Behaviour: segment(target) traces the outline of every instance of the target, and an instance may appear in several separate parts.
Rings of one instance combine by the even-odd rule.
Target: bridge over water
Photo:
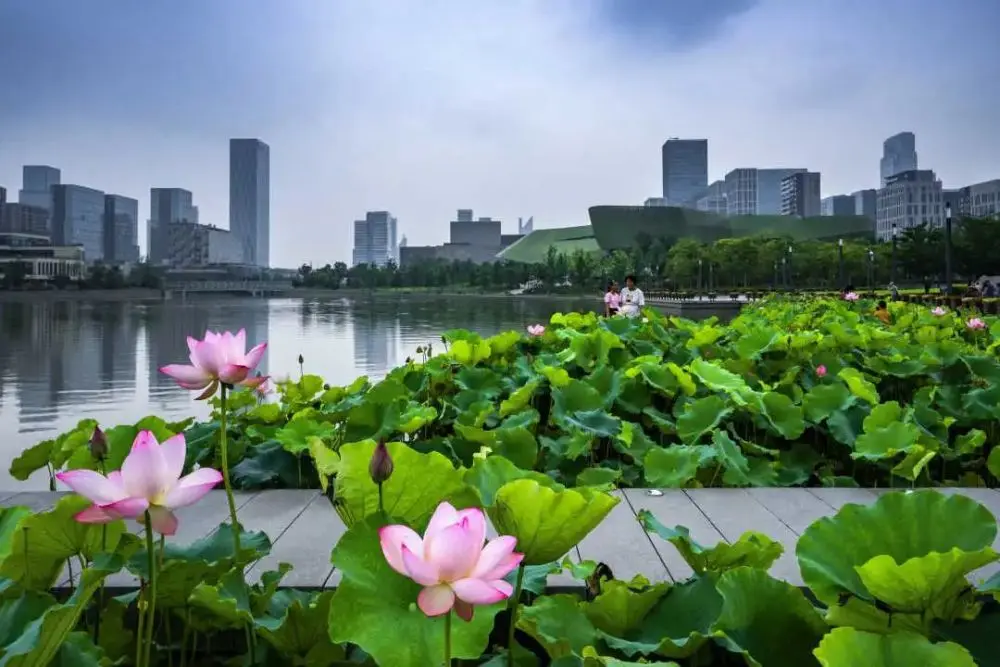
[[[244,294],[252,296],[270,296],[284,294],[291,291],[293,287],[291,281],[229,280],[231,281],[194,281],[170,283],[164,287],[165,298],[172,298],[177,295],[183,298],[187,295],[196,293],[209,294],[213,293]]]

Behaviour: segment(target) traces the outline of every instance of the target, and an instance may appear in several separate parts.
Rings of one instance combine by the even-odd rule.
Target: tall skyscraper
[[[781,180],[781,215],[796,216],[802,218],[820,216],[820,203],[821,177],[820,173],[807,171],[788,174]]]
[[[198,207],[193,204],[193,196],[190,191],[180,188],[150,188],[150,217],[148,223],[147,245],[147,260],[157,265],[168,261],[170,244],[167,226],[172,223],[184,222],[199,223]]]
[[[820,214],[823,216],[843,216],[856,214],[856,198],[852,195],[832,195],[822,199],[820,203]]]
[[[138,200],[114,194],[109,194],[104,196],[104,216],[103,220],[104,250],[104,258],[106,262],[113,263],[135,262],[139,259],[138,236]]]
[[[358,220],[354,222],[354,236],[353,265],[367,264],[378,266],[384,266],[391,261],[398,264],[399,258],[397,235],[397,220],[387,211],[367,212],[365,220]]]
[[[244,251],[244,262],[251,265],[263,267],[269,266],[269,241],[270,237],[269,218],[269,146],[258,139],[230,139],[230,231],[239,239]]]
[[[52,239],[53,245],[83,245],[85,260],[89,263],[105,260],[104,229],[105,195],[102,191],[77,185],[60,184],[52,186],[52,210],[51,219]]]
[[[883,144],[883,156],[880,161],[880,174],[882,187],[886,186],[890,178],[904,172],[918,169],[918,158],[915,146],[915,136],[913,132],[905,131],[892,136],[885,140]]]
[[[942,227],[945,219],[945,205],[942,183],[932,170],[909,170],[890,176],[885,186],[878,190],[876,210],[876,239],[881,240],[891,239],[893,225],[900,231],[924,224],[934,227]]]
[[[704,192],[708,185],[708,168],[707,139],[684,139],[670,138],[662,145],[662,166],[663,196],[669,206],[693,206],[694,201]]]
[[[876,219],[877,195],[877,190],[873,189],[865,189],[854,192],[851,196],[854,198],[855,206],[854,214],[867,217],[874,222]]]
[[[61,173],[59,169],[53,167],[41,165],[25,165],[22,169],[22,187],[19,193],[18,202],[22,204],[42,208],[49,212],[49,220],[47,221],[48,233],[54,234],[51,224],[51,215],[53,207],[53,198],[52,187],[61,183]]]
[[[726,174],[723,188],[727,209],[726,213],[731,216],[754,215],[780,215],[782,210],[782,180],[789,175],[808,171],[803,168],[779,168],[775,169],[737,168]]]

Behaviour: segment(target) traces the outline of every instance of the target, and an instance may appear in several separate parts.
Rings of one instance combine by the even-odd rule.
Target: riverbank
[[[268,297],[275,299],[285,298],[322,299],[401,296],[412,297],[439,297],[548,300],[578,300],[592,297],[597,300],[599,296],[586,293],[541,293],[513,295],[503,291],[477,291],[458,288],[382,288],[375,289],[357,288],[326,289],[315,288],[296,288],[285,293]],[[0,303],[7,303],[75,301],[120,301],[159,302],[164,299],[160,289],[126,288],[102,290],[44,290],[0,291]],[[216,298],[227,295],[223,293],[193,293],[187,299]],[[235,299],[258,298],[247,295],[228,295]]]

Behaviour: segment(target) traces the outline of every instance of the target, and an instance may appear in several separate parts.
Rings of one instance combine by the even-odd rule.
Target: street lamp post
[[[874,292],[874,263],[875,255],[873,250],[870,247],[868,250],[868,276],[869,292]]]
[[[787,272],[786,283],[791,290],[793,283],[792,255],[793,250],[791,245],[788,245],[786,254],[787,260]]]
[[[842,238],[838,240],[838,280],[839,286],[843,289],[845,284],[844,267],[844,242]]]
[[[950,294],[952,290],[952,211],[950,202],[945,202],[945,232],[944,236],[945,248],[945,278],[946,294]]]
[[[714,291],[714,263],[710,260],[708,265],[709,271],[709,275],[708,288],[709,292]]]
[[[891,224],[891,256],[890,279],[891,283],[895,284],[896,276],[896,253],[898,230],[896,223]]]
[[[700,257],[698,260],[698,289],[699,293],[702,291],[703,261]]]
[[[788,259],[787,255],[782,257],[782,285],[783,289],[788,290]]]
[[[778,263],[776,260],[774,263],[774,273],[773,282],[774,290],[777,291],[779,284]]]

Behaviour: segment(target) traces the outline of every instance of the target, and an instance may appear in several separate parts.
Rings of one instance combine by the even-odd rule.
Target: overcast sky
[[[389,209],[412,244],[443,243],[456,208],[503,219],[506,232],[515,229],[517,217],[533,215],[539,228],[586,224],[589,205],[632,204],[660,194],[660,147],[667,137],[708,137],[711,180],[736,167],[805,167],[822,172],[824,196],[877,185],[881,141],[899,130],[915,131],[921,168],[934,168],[949,188],[1000,177],[1000,2],[994,0],[232,0],[0,0],[0,183],[16,196],[22,163],[61,167],[64,181],[139,198],[143,248],[150,186],[192,189],[203,222],[228,227],[228,137],[258,137],[271,146],[271,259],[276,267],[350,259],[351,222],[369,210]]]

